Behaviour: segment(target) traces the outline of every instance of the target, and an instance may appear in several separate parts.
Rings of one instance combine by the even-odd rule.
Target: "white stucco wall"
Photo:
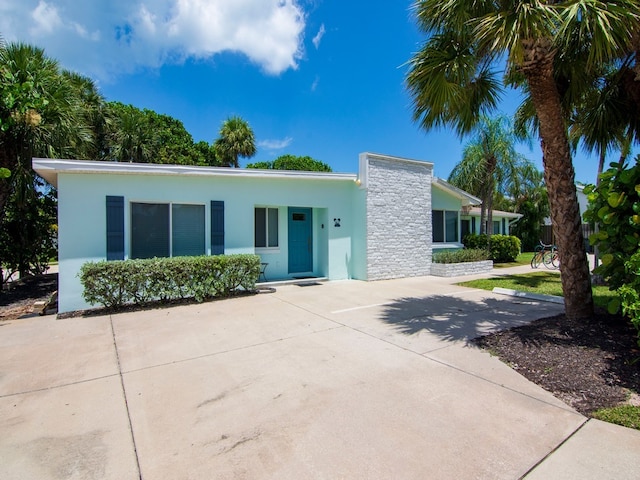
[[[362,154],[360,158],[362,181],[362,188],[366,190],[366,224],[367,280],[374,280],[424,275],[429,275],[432,257],[431,183],[434,166],[430,163],[372,154]]]
[[[315,274],[335,279],[351,278],[350,266],[352,251],[353,208],[352,202],[357,186],[353,181],[248,177],[235,178],[207,176],[73,173],[58,173],[59,227],[59,255],[60,267],[59,290],[59,312],[71,311],[90,307],[82,300],[82,287],[77,275],[82,264],[88,261],[97,261],[106,259],[106,195],[123,196],[125,201],[125,252],[127,259],[130,251],[130,202],[158,202],[193,203],[205,205],[206,248],[210,249],[210,200],[221,200],[225,201],[225,254],[254,253],[254,206],[271,206],[279,208],[279,250],[261,255],[269,264],[267,275],[270,279],[287,278],[287,206],[308,207],[313,209],[314,247],[313,254]],[[338,229],[331,223],[333,218],[341,218],[341,225]]]

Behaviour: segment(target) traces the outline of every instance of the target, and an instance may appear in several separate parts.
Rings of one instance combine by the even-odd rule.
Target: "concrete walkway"
[[[587,419],[488,354],[466,344],[471,337],[561,312],[561,305],[510,297],[452,285],[457,279],[424,277],[371,283],[352,281],[281,287],[274,293],[186,306],[98,317],[56,320],[54,316],[24,319],[0,325],[0,479],[29,479],[340,479],[636,479],[640,470],[640,432]]]

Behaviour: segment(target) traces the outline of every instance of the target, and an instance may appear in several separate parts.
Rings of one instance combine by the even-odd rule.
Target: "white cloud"
[[[52,33],[63,25],[57,9],[55,6],[51,5],[44,1],[40,1],[36,8],[35,8],[31,14],[32,18],[36,25],[31,30],[32,33],[41,32],[48,33]]]
[[[258,142],[258,146],[267,150],[280,150],[285,148],[289,146],[293,142],[293,138],[287,137],[283,139],[271,139],[265,140]]]
[[[315,92],[318,86],[319,82],[319,76],[316,75],[316,76],[311,86],[311,91],[314,92]]]
[[[318,49],[321,41],[325,33],[325,26],[326,25],[322,24],[317,34],[313,37],[312,41],[316,49]]]
[[[102,78],[147,67],[158,67],[167,62],[181,62],[188,58],[206,59],[224,51],[243,54],[268,74],[277,75],[288,69],[296,69],[303,54],[302,43],[307,16],[297,0],[27,0],[3,0],[0,5],[0,31],[6,41],[21,41],[43,47],[48,55],[60,61],[65,67]]]

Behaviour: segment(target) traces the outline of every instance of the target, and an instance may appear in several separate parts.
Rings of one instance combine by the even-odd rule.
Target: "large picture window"
[[[279,246],[278,233],[278,208],[260,207],[255,207],[255,248],[276,248]]]
[[[458,227],[458,212],[454,211],[434,210],[432,213],[432,230],[433,234],[432,237],[434,243],[454,242],[459,242]]]
[[[164,203],[131,203],[131,258],[145,258],[179,256],[196,256],[205,254],[205,210],[204,205],[172,204]]]

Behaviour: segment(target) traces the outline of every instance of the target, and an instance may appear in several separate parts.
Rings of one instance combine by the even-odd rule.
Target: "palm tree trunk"
[[[487,198],[486,197],[486,190],[483,190],[483,194],[481,199],[482,201],[481,205],[480,226],[480,235],[486,234],[486,203]]]
[[[593,316],[593,302],[589,269],[584,242],[575,184],[575,177],[560,98],[553,76],[552,64],[554,56],[550,39],[543,38],[523,41],[525,53],[522,69],[529,86],[532,100],[538,117],[544,168],[544,174],[549,196],[552,224],[558,247],[562,271],[561,276],[566,316],[572,319],[581,319]]]

